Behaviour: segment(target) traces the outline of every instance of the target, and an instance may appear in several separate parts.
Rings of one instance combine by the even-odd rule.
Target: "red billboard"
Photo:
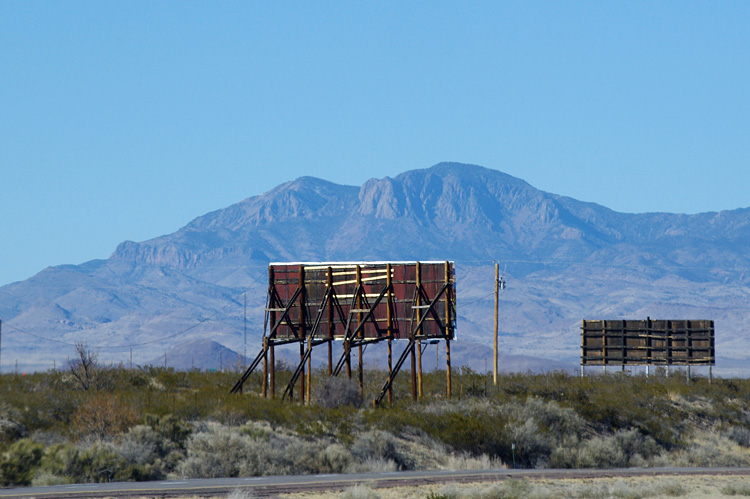
[[[310,337],[314,340],[355,338],[376,341],[380,339],[440,338],[454,339],[455,323],[455,272],[453,262],[395,262],[273,263],[269,264],[269,279],[266,336],[276,342],[299,341]]]

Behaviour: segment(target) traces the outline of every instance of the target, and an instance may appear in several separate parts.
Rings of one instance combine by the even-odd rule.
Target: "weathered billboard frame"
[[[285,262],[269,264],[269,282],[262,350],[232,389],[232,393],[241,391],[244,382],[262,360],[264,373],[263,396],[275,396],[274,352],[276,346],[298,342],[300,350],[300,361],[283,395],[292,397],[294,386],[300,380],[300,400],[309,400],[312,347],[328,344],[328,373],[335,377],[344,367],[351,378],[351,350],[356,347],[359,352],[358,375],[361,393],[363,385],[363,346],[387,340],[389,376],[374,403],[380,403],[386,394],[391,402],[393,380],[408,356],[412,359],[412,393],[415,398],[422,395],[421,370],[421,342],[444,339],[446,343],[447,397],[451,395],[450,341],[455,339],[455,266],[451,261],[407,262]],[[394,366],[392,362],[392,340],[403,340],[409,342]],[[334,367],[332,356],[332,341],[343,341],[343,353]],[[307,384],[304,375],[306,370],[308,374]]]
[[[710,366],[715,365],[715,332],[713,320],[693,320],[683,319],[653,320],[649,318],[645,320],[581,320],[581,370],[586,366],[649,366]]]

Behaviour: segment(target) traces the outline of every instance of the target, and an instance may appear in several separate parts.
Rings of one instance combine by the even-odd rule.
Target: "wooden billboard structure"
[[[262,395],[275,397],[275,347],[282,345],[299,343],[300,360],[284,393],[284,397],[292,398],[295,385],[299,382],[299,397],[302,401],[310,399],[311,354],[314,347],[327,344],[329,376],[336,376],[345,368],[348,378],[352,376],[351,355],[353,348],[359,352],[358,378],[361,394],[363,389],[363,346],[384,341],[388,344],[388,377],[374,403],[379,404],[386,394],[391,402],[393,380],[407,359],[411,358],[412,396],[421,396],[421,342],[444,339],[446,346],[447,397],[451,392],[450,344],[455,337],[455,271],[453,261],[439,262],[346,262],[324,263],[270,263],[266,313],[262,349],[232,389],[232,393],[241,392],[244,383],[262,361],[263,367]],[[403,340],[407,345],[394,365],[392,361],[392,344],[393,340]],[[337,363],[333,363],[333,341],[343,341],[343,351]]]
[[[581,371],[586,366],[599,365],[605,368],[610,365],[625,366],[669,366],[673,365],[686,366],[715,366],[714,325],[712,320],[647,320],[583,320],[581,327],[582,332],[581,353]]]

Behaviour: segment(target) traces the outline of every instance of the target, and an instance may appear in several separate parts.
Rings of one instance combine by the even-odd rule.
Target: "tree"
[[[88,390],[93,387],[96,387],[96,383],[100,368],[98,361],[98,355],[87,347],[84,342],[75,344],[76,358],[69,362],[69,372],[79,383],[84,390]]]

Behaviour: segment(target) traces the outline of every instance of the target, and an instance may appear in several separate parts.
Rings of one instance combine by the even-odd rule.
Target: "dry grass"
[[[356,492],[351,489],[340,492],[304,493],[279,496],[291,499],[319,499],[330,498],[363,497],[383,499],[420,499],[424,498],[443,499],[505,498],[554,499],[562,498],[601,499],[615,498],[630,499],[662,499],[679,497],[700,499],[750,496],[750,477],[740,476],[713,476],[696,475],[692,476],[658,476],[623,478],[566,479],[518,479],[487,483],[421,485],[417,487],[380,488],[374,489],[364,486],[358,486]]]
[[[677,497],[694,499],[750,497],[750,476],[692,475],[670,476],[659,476],[616,478],[556,479],[512,479],[503,481],[459,484],[436,484],[411,487],[375,488],[365,484],[356,485],[341,491],[309,492],[279,495],[284,499],[327,499],[331,498],[350,499],[484,499],[507,498],[542,499],[668,499]],[[248,488],[241,488],[228,494],[212,496],[208,499],[253,499],[257,496]],[[186,496],[181,499],[206,499],[206,496]],[[149,496],[136,499],[151,499]]]

